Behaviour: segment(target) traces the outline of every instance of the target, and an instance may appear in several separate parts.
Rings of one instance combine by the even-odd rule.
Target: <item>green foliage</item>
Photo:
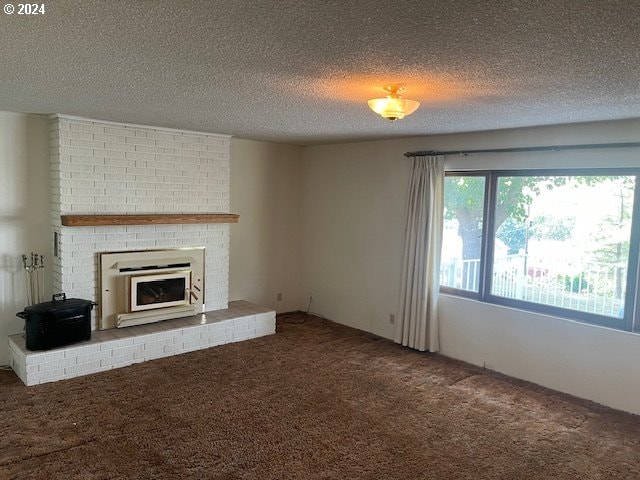
[[[565,287],[565,290],[575,293],[580,293],[585,291],[590,292],[591,288],[585,277],[584,272],[583,274],[573,275],[574,276],[566,275],[560,276],[561,283],[563,283]]]
[[[468,222],[475,221],[476,226],[481,226],[483,210],[484,200],[485,178],[481,176],[467,176],[463,177],[447,177],[445,180],[445,189],[444,193],[445,207],[445,219],[462,218]]]
[[[544,190],[552,190],[557,187],[572,183],[576,185],[582,184],[591,186],[603,181],[618,182],[625,186],[628,190],[632,191],[634,184],[633,178],[628,176],[531,176],[513,176],[498,178],[496,214],[496,229],[510,216],[514,221],[524,221],[527,217],[527,208],[532,202],[534,197],[539,195]],[[481,227],[484,198],[485,176],[452,176],[445,179],[445,218],[450,219],[456,218],[460,223],[466,223],[469,228],[473,222],[477,227]]]
[[[502,241],[508,248],[508,255],[517,254],[520,250],[525,248],[526,238],[526,227],[524,223],[514,221],[512,217],[507,217],[496,233],[496,237]]]
[[[539,195],[543,189],[550,190],[561,185],[565,185],[570,177],[552,177],[515,176],[511,177],[500,177],[498,181],[497,201],[496,210],[496,228],[503,223],[506,218],[510,217],[517,222],[524,222],[528,216],[528,207],[532,202],[534,197]]]
[[[601,262],[606,263],[617,263],[621,261],[626,261],[629,255],[629,249],[630,245],[628,232],[630,231],[634,193],[634,182],[628,177],[616,177],[615,181],[619,187],[619,208],[616,214],[605,217],[600,225],[599,234],[595,236],[595,240],[601,247],[597,250],[593,252],[596,259]]]
[[[544,187],[549,190],[566,183],[569,177],[542,177],[514,176],[512,177],[501,177],[498,182],[497,202],[495,216],[497,229],[509,216],[515,221],[524,221],[527,217],[527,208]],[[480,230],[482,226],[482,218],[484,202],[485,176],[454,176],[445,178],[445,219],[457,219],[462,228]]]
[[[627,240],[615,243],[608,243],[597,250],[593,252],[595,259],[600,262],[605,263],[618,263],[622,261],[626,262],[628,258],[629,254],[630,242]]]
[[[502,241],[509,249],[508,254],[516,254],[522,250],[526,249],[527,238],[539,240],[552,240],[563,241],[571,238],[572,233],[575,223],[575,219],[560,219],[542,215],[536,217],[529,221],[529,228],[527,228],[527,220],[523,221],[516,221],[512,216],[508,216],[496,232],[496,237]]]
[[[560,219],[556,217],[549,217],[542,215],[534,218],[531,222],[531,227],[530,238],[533,238],[537,240],[549,240],[564,241],[570,239],[575,225],[575,218],[566,218]]]
[[[509,253],[516,253],[526,245],[526,238],[547,239],[563,241],[570,238],[576,220],[541,217],[534,219],[529,218],[529,208],[534,198],[543,192],[565,185],[572,185],[576,187],[583,185],[592,186],[602,182],[617,182],[632,200],[635,181],[633,176],[594,176],[517,176],[499,177],[497,181],[496,202],[494,213],[494,221],[497,237],[509,247]],[[445,219],[457,221],[460,235],[463,245],[463,258],[478,258],[481,240],[486,177],[482,176],[453,176],[445,178]],[[628,241],[621,240],[614,244],[603,247],[595,254],[604,261],[614,261],[628,257]],[[631,213],[631,207],[623,207],[623,214],[629,217]],[[603,234],[603,244],[612,235]],[[530,221],[528,232],[524,223]],[[622,223],[618,221],[615,225]]]

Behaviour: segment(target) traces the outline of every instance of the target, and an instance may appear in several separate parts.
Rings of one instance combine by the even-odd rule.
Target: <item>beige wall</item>
[[[640,120],[603,123],[438,136],[399,140],[306,147],[303,156],[303,296],[313,295],[313,310],[336,321],[389,338],[393,336],[394,326],[389,323],[389,315],[397,311],[402,257],[404,212],[410,161],[402,156],[408,150],[482,148],[560,144],[640,141]],[[443,295],[441,303],[441,353],[556,389],[640,414],[640,372],[635,359],[640,348],[640,335],[594,327],[566,320]],[[447,169],[524,168],[548,168],[600,166],[640,166],[640,149],[620,149],[520,154],[493,154],[446,157]]]
[[[242,299],[273,308],[279,312],[292,311],[301,308],[299,287],[300,283],[300,189],[301,147],[237,139],[231,139],[231,211],[240,215],[239,223],[231,226],[230,257],[230,300]],[[277,300],[278,293],[282,293],[282,301]]]
[[[45,255],[47,264],[46,293],[51,294],[50,282],[51,248],[52,243],[50,222],[49,171],[48,149],[49,139],[48,120],[44,117],[0,112],[0,364],[6,364],[8,360],[7,335],[21,332],[25,322],[17,318],[14,313],[21,311],[26,305],[25,277],[21,259],[21,254],[35,251]]]
[[[369,142],[305,148],[303,166],[303,238],[303,297],[313,296],[312,310],[332,320],[388,338],[393,337],[393,326],[389,324],[389,314],[395,314],[401,269],[403,220],[409,166],[409,162],[402,157],[403,149],[393,142]]]
[[[402,156],[406,150],[476,148],[559,144],[640,141],[640,120],[438,136],[387,141],[301,147],[231,139],[231,211],[240,214],[240,223],[231,226],[230,259],[230,299],[244,299],[285,311],[306,308],[309,296],[313,296],[311,309],[331,319],[389,338],[394,334],[388,315],[396,314],[401,266],[404,212],[410,162]],[[640,371],[637,367],[640,336],[450,296],[441,296],[441,353],[624,410],[640,413]],[[36,249],[50,256],[48,137],[47,120],[42,117],[0,112],[0,333],[0,363],[7,363],[6,335],[21,331],[23,322],[14,316],[25,305],[24,276],[19,255]],[[634,149],[508,155],[504,154],[448,157],[448,169],[519,168],[555,168],[579,166],[640,166],[640,150]],[[277,293],[283,293],[283,301],[277,302]]]

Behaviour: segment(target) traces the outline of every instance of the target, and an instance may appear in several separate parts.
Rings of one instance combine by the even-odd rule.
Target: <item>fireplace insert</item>
[[[160,274],[140,275],[134,275],[130,277],[130,311],[140,311],[173,306],[185,305],[189,304],[189,298],[191,290],[191,271],[181,271]]]
[[[99,329],[121,328],[194,315],[204,312],[204,268],[205,252],[203,247],[188,247],[173,249],[113,252],[100,253],[100,303]]]

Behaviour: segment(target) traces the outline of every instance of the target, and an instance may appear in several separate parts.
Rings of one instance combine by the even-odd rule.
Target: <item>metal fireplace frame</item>
[[[205,306],[204,298],[205,288],[205,247],[200,247],[104,252],[99,254],[100,278],[99,294],[100,292],[98,327],[101,330],[151,323],[169,319],[196,315],[204,312]],[[185,284],[185,300],[169,304],[133,308],[132,284],[140,278],[158,278],[168,274],[175,277],[189,278]]]

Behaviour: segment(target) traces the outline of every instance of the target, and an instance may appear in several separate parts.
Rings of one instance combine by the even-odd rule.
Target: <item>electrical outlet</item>
[[[283,294],[281,293],[277,293],[277,301],[282,301],[283,297]]]
[[[395,324],[395,316],[394,314],[390,314],[389,317],[389,323],[391,324]]]

